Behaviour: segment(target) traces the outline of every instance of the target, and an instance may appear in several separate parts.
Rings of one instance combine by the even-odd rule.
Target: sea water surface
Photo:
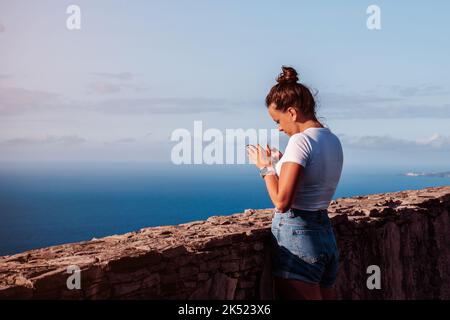
[[[128,163],[65,163],[13,164],[0,164],[0,255],[7,255],[31,249],[124,233],[146,227],[176,224],[205,219],[212,215],[228,215],[241,212],[248,208],[273,208],[264,184],[253,165],[203,166],[181,166],[158,164]],[[340,182],[333,199],[357,195],[415,189],[433,186],[450,185],[450,179],[446,178],[419,176],[415,177],[399,175],[412,170],[430,172],[448,171],[448,168],[372,167],[344,166]]]

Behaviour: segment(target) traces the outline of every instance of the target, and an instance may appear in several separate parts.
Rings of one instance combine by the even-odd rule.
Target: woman
[[[269,195],[275,207],[272,223],[272,238],[273,242],[272,265],[276,294],[283,299],[335,299],[333,286],[337,277],[339,253],[331,224],[326,210],[335,192],[342,171],[343,159],[342,147],[338,137],[316,119],[315,100],[309,89],[298,81],[297,73],[294,68],[282,66],[282,72],[277,79],[278,84],[273,86],[266,98],[266,106],[271,117],[278,125],[280,131],[285,133],[290,137],[284,154],[273,167],[270,146],[265,150],[259,145],[247,147],[248,155],[260,170],[261,175],[265,181]]]

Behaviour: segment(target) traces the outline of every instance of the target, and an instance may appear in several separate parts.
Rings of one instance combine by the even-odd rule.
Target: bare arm
[[[267,189],[272,202],[277,209],[283,212],[290,208],[297,184],[299,178],[303,171],[303,167],[299,164],[292,162],[283,162],[281,170],[279,179],[275,173],[265,175],[265,180]],[[272,166],[271,157],[271,152],[268,145],[265,151],[260,145],[248,147],[249,157],[256,165],[260,169],[266,166]]]
[[[297,184],[298,179],[303,171],[303,167],[299,164],[292,162],[286,162],[282,164],[280,175],[279,179],[276,175],[266,175],[264,179],[266,183],[266,185],[270,198],[274,205],[279,211],[284,212],[290,208],[293,198]]]

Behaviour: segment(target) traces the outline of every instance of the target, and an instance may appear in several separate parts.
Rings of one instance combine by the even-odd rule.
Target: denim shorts
[[[272,232],[272,274],[280,278],[300,280],[305,282],[317,284],[323,287],[331,287],[335,283],[337,275],[339,263],[339,252],[333,230],[329,219],[327,210],[309,211],[294,209],[290,209],[285,212],[275,212],[273,217],[271,230]]]

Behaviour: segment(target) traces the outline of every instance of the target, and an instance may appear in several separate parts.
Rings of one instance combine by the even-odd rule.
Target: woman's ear
[[[289,106],[288,111],[290,115],[292,120],[295,121],[297,120],[297,110],[295,108],[291,107],[290,108]]]

